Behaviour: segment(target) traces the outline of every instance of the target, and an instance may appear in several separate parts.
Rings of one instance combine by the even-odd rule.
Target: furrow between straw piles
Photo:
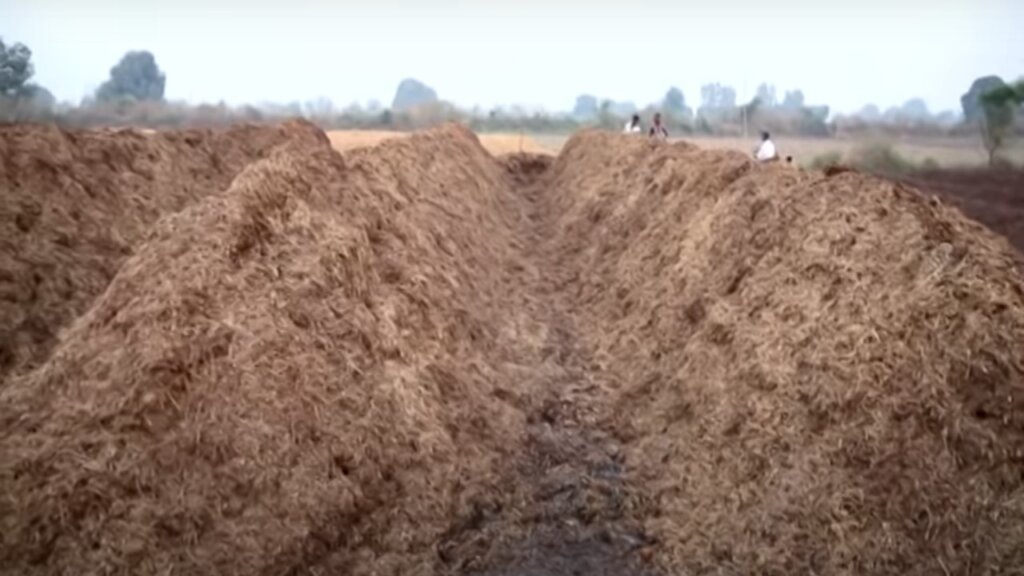
[[[438,557],[434,546],[447,529],[497,504],[496,469],[519,448],[528,393],[501,365],[516,360],[507,341],[515,330],[517,249],[500,203],[508,201],[507,183],[498,166],[469,131],[450,127],[341,157],[320,140],[290,144],[243,171],[228,189],[164,220],[123,266],[100,298],[71,327],[47,363],[27,376],[12,379],[0,397],[0,494],[0,572],[7,574],[280,574],[293,573],[404,574],[430,572]]]
[[[316,138],[316,129],[307,123],[290,123],[277,128],[242,126],[219,132],[197,130],[148,134],[133,130],[107,131],[66,131],[52,126],[22,125],[0,127],[0,280],[0,387],[7,373],[21,373],[44,361],[59,338],[60,330],[88,308],[160,216],[178,211],[211,193],[222,191],[247,164],[266,155],[272,148],[288,140]]]
[[[576,278],[569,285],[578,322],[598,364],[607,367],[618,381],[607,417],[625,443],[632,480],[650,492],[658,512],[644,521],[660,544],[650,552],[667,573],[810,574],[1003,574],[1024,567],[1024,288],[1007,243],[955,211],[908,188],[852,172],[834,176],[754,164],[741,155],[588,132],[569,141],[553,169],[552,210],[559,212],[560,261]]]

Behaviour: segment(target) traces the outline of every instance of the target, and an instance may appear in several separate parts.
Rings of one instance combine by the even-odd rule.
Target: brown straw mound
[[[662,569],[677,574],[1005,574],[1024,567],[1024,290],[1008,243],[953,210],[910,189],[853,172],[834,176],[756,165],[737,153],[702,151],[687,145],[660,145],[625,137],[588,132],[570,140],[553,169],[553,209],[561,214],[562,264],[573,270],[578,322],[597,360],[618,382],[608,417],[623,439],[634,481],[651,493],[646,526],[658,543],[650,551]]]
[[[510,196],[501,169],[466,129],[449,127],[341,157],[321,138],[294,142],[244,170],[225,193],[211,196],[160,222],[84,315],[71,325],[46,364],[25,376],[12,378],[0,396],[0,572],[11,574],[407,574],[427,572],[438,557],[434,547],[449,527],[470,521],[494,500],[495,469],[517,449],[523,429],[521,384],[496,368],[507,359],[500,340],[515,332],[499,311],[513,309],[514,242],[499,205]]]
[[[276,128],[243,126],[220,132],[196,130],[149,134],[134,130],[104,131],[66,131],[50,126],[20,125],[0,127],[0,245],[0,387],[6,372],[22,372],[44,360],[56,342],[60,329],[86,310],[94,298],[102,292],[137,242],[143,239],[159,216],[176,212],[208,194],[223,190],[240,170],[286,140],[315,137],[315,128],[308,124],[292,123]]]
[[[557,159],[525,153],[494,160],[471,133],[454,125],[341,155],[308,123],[269,129],[243,128],[221,133],[62,132],[38,127],[2,128],[0,249],[0,342],[7,365],[0,397],[0,574],[561,574],[587,567],[588,574],[1008,574],[1024,566],[1024,284],[1007,241],[909,187],[848,171],[824,173],[755,164],[742,155],[593,132],[574,136]]]

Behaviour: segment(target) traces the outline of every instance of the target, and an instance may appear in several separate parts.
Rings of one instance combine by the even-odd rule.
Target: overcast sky
[[[465,106],[519,103],[554,110],[569,109],[580,92],[643,104],[660,99],[672,84],[683,89],[688,105],[699,105],[699,86],[714,80],[735,86],[741,100],[748,100],[762,80],[775,84],[780,97],[785,89],[802,88],[809,103],[829,103],[834,110],[853,111],[869,101],[885,108],[919,95],[933,111],[959,108],[959,98],[976,76],[995,73],[1009,79],[1024,76],[1024,0],[727,0],[638,0],[613,2],[609,0],[366,0],[0,0],[0,34],[6,42],[21,41],[33,49],[38,81],[61,99],[76,101],[103,82],[111,66],[128,50],[149,49],[167,75],[167,98],[230,103],[309,100],[324,96],[340,104],[375,99],[389,105],[399,80],[412,75],[437,89],[440,97]]]

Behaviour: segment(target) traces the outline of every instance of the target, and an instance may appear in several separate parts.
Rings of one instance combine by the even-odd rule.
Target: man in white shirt
[[[778,160],[776,148],[770,137],[769,132],[762,132],[762,141],[755,153],[755,158],[760,162],[769,162]]]
[[[640,117],[638,114],[634,114],[631,119],[626,125],[624,131],[625,134],[636,134],[642,132],[642,128],[640,124]]]

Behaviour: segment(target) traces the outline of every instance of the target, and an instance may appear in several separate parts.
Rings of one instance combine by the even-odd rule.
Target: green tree
[[[777,106],[777,99],[775,86],[765,83],[763,83],[758,86],[755,99],[758,101],[760,106],[766,108],[772,108]]]
[[[982,111],[981,127],[983,142],[989,157],[989,165],[995,165],[998,161],[998,154],[1011,135],[1013,130],[1016,109],[1024,102],[1024,81],[1019,81],[1014,85],[1004,85],[997,87],[982,94],[979,100]]]
[[[666,94],[663,101],[663,105],[667,112],[677,114],[683,114],[686,110],[686,104],[683,92],[678,87],[671,87]]]
[[[925,120],[929,118],[930,114],[926,103],[920,98],[912,98],[904,103],[900,110],[902,116],[907,119],[914,120]]]
[[[882,113],[878,106],[874,104],[867,104],[856,113],[856,116],[867,122],[879,122],[882,118]]]
[[[786,91],[783,99],[782,107],[788,109],[800,109],[804,107],[805,103],[805,98],[803,92],[798,89],[793,91]]]
[[[9,121],[37,120],[47,117],[56,105],[56,100],[46,88],[30,82],[34,72],[34,66],[31,60],[32,51],[22,43],[7,45],[0,38],[0,120]]]
[[[600,128],[609,129],[614,129],[618,127],[618,120],[612,111],[614,103],[610,99],[605,99],[600,104],[598,112],[598,120]]]
[[[34,75],[34,67],[31,61],[32,51],[22,43],[17,43],[7,46],[0,37],[0,96],[21,96],[27,88],[29,79]]]
[[[961,98],[961,104],[963,111],[965,122],[977,122],[983,119],[983,109],[980,100],[983,95],[995,89],[1006,86],[1006,83],[998,76],[991,75],[978,78],[973,82],[968,91]]]
[[[597,117],[599,112],[599,104],[597,99],[594,95],[584,94],[577,97],[573,110],[573,116],[580,119],[588,120]]]
[[[166,78],[164,73],[159,68],[152,53],[145,51],[132,51],[125,54],[122,58],[110,71],[110,78],[100,86],[96,94],[97,100],[104,101],[124,100],[151,101],[162,101],[164,97]]]
[[[702,108],[711,109],[730,109],[736,107],[736,91],[731,87],[722,85],[717,83],[703,85],[701,89]]]

